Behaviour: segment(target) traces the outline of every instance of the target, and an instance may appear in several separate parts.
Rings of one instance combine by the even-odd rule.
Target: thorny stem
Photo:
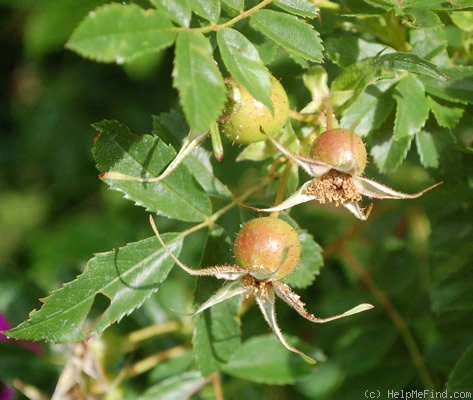
[[[362,264],[352,253],[347,247],[342,246],[338,249],[338,253],[342,259],[351,269],[355,271],[364,284],[369,288],[375,298],[383,307],[400,334],[405,344],[413,362],[425,387],[430,390],[435,390],[435,385],[426,366],[423,356],[412,334],[406,321],[397,310],[383,291],[370,276]]]

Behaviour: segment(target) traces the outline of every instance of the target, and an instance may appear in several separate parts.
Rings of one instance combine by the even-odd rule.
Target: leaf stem
[[[242,11],[239,15],[221,24],[214,24],[202,27],[195,28],[191,28],[191,30],[204,33],[214,31],[218,31],[225,28],[229,27],[244,19],[249,17],[257,11],[265,7],[273,2],[273,0],[264,0],[259,3],[253,7],[247,10]]]

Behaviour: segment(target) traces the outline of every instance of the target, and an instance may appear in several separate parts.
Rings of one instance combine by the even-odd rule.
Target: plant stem
[[[148,326],[142,329],[137,330],[130,333],[126,339],[126,351],[130,351],[134,349],[138,343],[146,340],[150,338],[179,330],[181,328],[181,324],[176,321],[169,321],[162,324]]]
[[[174,358],[183,353],[189,347],[182,345],[180,345],[157,353],[143,359],[130,366],[127,370],[127,377],[131,378],[141,374],[149,370],[159,363],[167,359]]]
[[[274,1],[272,0],[263,0],[258,4],[251,8],[245,11],[242,11],[240,14],[224,23],[220,24],[214,24],[207,26],[195,28],[191,28],[191,30],[204,33],[212,31],[218,31],[225,28],[229,27],[244,19],[249,17],[257,11],[265,7]]]

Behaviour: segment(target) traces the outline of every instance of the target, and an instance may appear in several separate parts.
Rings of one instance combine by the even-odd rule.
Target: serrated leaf
[[[207,376],[216,371],[220,371],[227,362],[231,356],[239,348],[241,331],[238,313],[243,296],[239,295],[215,305],[199,314],[195,318],[195,326],[193,338],[194,351],[198,368],[203,376]],[[207,300],[211,295],[212,291],[222,285],[222,281],[215,281],[211,284],[207,281],[203,288],[203,279],[199,279],[197,283],[196,296],[196,301],[203,302]]]
[[[417,152],[418,152],[422,165],[427,168],[437,168],[439,164],[439,155],[432,133],[428,132],[424,130],[421,130],[415,135],[416,139]]]
[[[319,36],[312,26],[294,16],[285,13],[264,9],[258,11],[250,17],[250,24],[256,29],[280,45],[297,60],[299,58],[316,62],[321,62],[323,57],[322,53],[323,47]]]
[[[220,7],[220,0],[192,0],[191,5],[192,8],[195,13],[211,22],[217,22],[220,15],[221,8]]]
[[[280,8],[293,14],[298,15],[304,17],[315,18],[318,14],[316,5],[310,1],[306,0],[277,0],[273,3]]]
[[[193,174],[194,177],[203,189],[212,197],[225,198],[233,198],[232,192],[218,179],[213,175],[213,168],[210,161],[211,153],[202,148],[196,148],[190,156],[185,159],[184,163]]]
[[[473,344],[471,344],[462,355],[452,370],[448,379],[447,385],[449,393],[459,393],[463,392],[465,394],[473,392]]]
[[[403,14],[401,18],[402,22],[408,26],[417,29],[438,29],[444,26],[439,17],[436,13],[429,9],[421,9],[411,7],[413,8],[406,8],[403,10]]]
[[[394,105],[394,101],[390,89],[393,85],[395,81],[391,80],[383,80],[367,87],[355,101],[344,111],[340,122],[341,126],[355,130],[357,134],[363,137],[378,128],[387,119],[391,112]]]
[[[376,165],[383,172],[392,172],[398,168],[406,157],[411,145],[414,136],[407,136],[395,141],[392,136],[388,134],[389,135],[383,135],[383,138],[378,138],[371,149],[371,154]]]
[[[419,79],[412,75],[408,75],[402,79],[396,86],[394,93],[394,97],[397,103],[396,114],[394,125],[394,139],[398,140],[408,136],[412,136],[424,126],[427,120],[429,113],[429,109],[423,84]]]
[[[473,268],[469,266],[455,272],[446,279],[433,288],[431,292],[431,298],[432,308],[434,312],[447,312],[461,310],[473,310],[473,298],[471,294],[473,291]]]
[[[232,77],[236,79],[240,84],[246,88],[252,96],[265,105],[268,109],[273,110],[273,106],[270,93],[271,85],[270,74],[261,59],[257,50],[249,40],[239,32],[230,28],[226,28],[217,32],[217,41],[221,56],[226,66]]]
[[[436,100],[429,96],[427,98],[429,106],[437,122],[440,126],[448,128],[452,128],[456,126],[459,122],[464,112],[464,109],[456,106],[455,104],[451,103],[444,102],[440,100]]]
[[[223,79],[212,56],[212,48],[209,41],[202,33],[193,31],[181,31],[177,37],[174,67],[173,71],[174,85],[178,90],[186,118],[192,128],[198,132],[206,131],[210,126],[211,122],[217,119],[223,110],[226,98],[226,92]]]
[[[378,43],[374,42],[370,42],[360,38],[348,36],[350,37],[332,37],[325,41],[325,46],[328,58],[341,67],[346,67],[358,61],[368,58],[374,57],[382,52],[389,53],[394,51],[394,50]]]
[[[234,355],[223,369],[225,373],[243,379],[260,383],[280,385],[291,384],[309,373],[312,369],[311,365],[305,362],[297,355],[288,351],[284,346],[283,347],[275,334],[254,337],[246,341]]]
[[[115,121],[103,121],[93,126],[101,133],[96,140],[93,152],[99,171],[103,173],[112,171],[121,174],[144,179],[158,176],[175,156],[176,152],[172,147],[165,144],[159,138],[148,135],[139,136],[132,134],[127,127]],[[149,211],[165,216],[185,221],[199,222],[211,215],[212,210],[209,197],[195,181],[185,166],[179,165],[169,176],[159,182],[151,183],[120,179],[104,179],[111,188],[124,193],[125,197],[144,207]]]
[[[298,232],[301,245],[301,255],[300,260],[295,270],[290,275],[282,280],[293,288],[304,288],[312,284],[316,277],[319,274],[324,262],[322,255],[322,249],[310,234],[305,231],[300,231]],[[289,217],[284,217],[283,219],[290,223],[292,226],[297,227],[297,223]]]
[[[122,64],[144,53],[158,51],[172,45],[176,36],[171,22],[161,13],[153,9],[145,10],[134,4],[123,5],[114,3],[103,6],[91,12],[73,33],[66,46],[70,49],[86,57],[102,62],[114,62]]]
[[[152,4],[164,13],[168,15],[172,20],[181,25],[187,27],[190,25],[191,18],[192,14],[190,5],[188,0],[149,0]]]
[[[99,333],[107,328],[111,324],[119,321],[138,307],[152,294],[158,290],[159,286],[166,278],[174,262],[162,248],[156,238],[152,237],[106,253],[100,253],[90,260],[84,272],[73,281],[67,283],[61,288],[53,292],[44,300],[44,304],[40,310],[36,310],[31,313],[28,320],[8,332],[9,336],[19,339],[42,340],[57,342],[77,342],[93,334]],[[88,328],[83,326],[97,294],[104,295],[110,300],[110,304],[97,321]],[[163,238],[174,254],[179,254],[182,245],[182,241],[177,234],[164,234]]]
[[[189,393],[195,393],[205,384],[205,380],[199,371],[189,371],[187,372],[181,373],[164,380],[158,384],[150,387],[137,399],[140,400],[170,400],[183,399],[188,398]]]

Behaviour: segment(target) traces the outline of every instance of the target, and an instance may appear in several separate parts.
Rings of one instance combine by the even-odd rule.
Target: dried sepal
[[[224,285],[206,301],[202,304],[199,307],[192,315],[196,315],[211,307],[220,303],[224,301],[239,295],[244,294],[251,292],[251,288],[247,287],[241,280],[237,280],[230,283]]]
[[[389,187],[375,181],[361,177],[357,176],[352,178],[353,182],[357,188],[360,194],[371,198],[388,199],[411,199],[419,197],[428,191],[442,184],[444,182],[439,182],[419,192],[412,194],[408,194],[396,191]]]
[[[255,210],[265,212],[276,212],[285,210],[297,205],[302,204],[306,202],[319,199],[313,194],[307,194],[307,188],[312,184],[311,180],[302,185],[300,188],[289,197],[278,205],[271,207],[262,209],[258,208],[254,208]]]
[[[282,344],[290,351],[298,354],[307,362],[315,365],[316,361],[301,351],[292,346],[287,342],[282,333],[277,323],[276,317],[275,306],[275,295],[272,286],[265,295],[260,295],[259,293],[255,293],[256,301],[265,319]],[[273,281],[273,283],[277,281]]]
[[[273,286],[276,294],[303,317],[308,320],[315,323],[324,323],[338,319],[361,312],[371,309],[375,306],[365,303],[359,305],[343,313],[330,317],[326,318],[322,318],[316,317],[312,314],[307,311],[305,307],[305,303],[300,300],[300,296],[293,291],[288,285],[280,281],[274,281]]]
[[[247,274],[249,272],[247,270],[236,265],[226,265],[214,266],[206,268],[200,269],[194,269],[187,266],[178,259],[170,250],[164,242],[159,232],[152,216],[150,216],[150,223],[155,234],[158,240],[163,248],[166,252],[174,261],[178,266],[191,275],[200,276],[214,276],[220,279],[232,280],[236,280]]]

